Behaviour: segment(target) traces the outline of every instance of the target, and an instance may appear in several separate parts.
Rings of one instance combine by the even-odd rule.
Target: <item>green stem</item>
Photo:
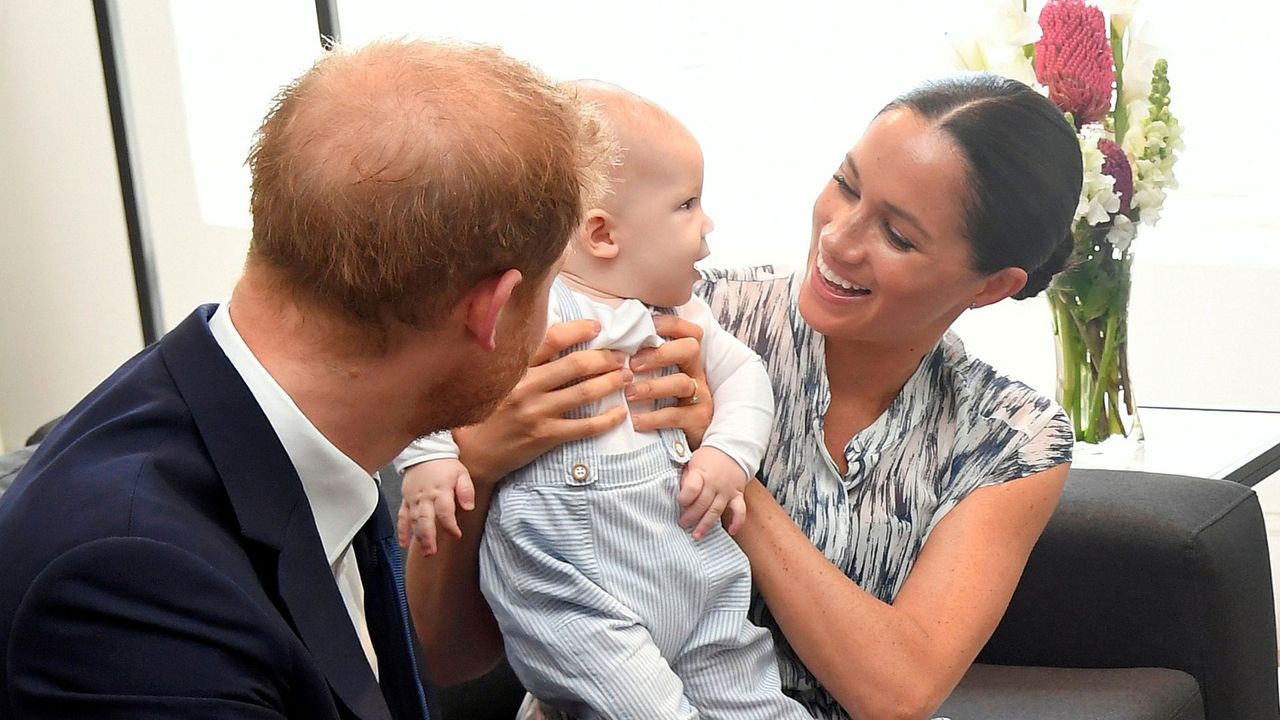
[[[1110,25],[1110,43],[1112,51],[1115,71],[1115,102],[1113,116],[1115,138],[1116,142],[1123,143],[1128,124],[1127,109],[1123,101],[1123,83],[1122,76],[1124,61],[1122,48],[1123,34],[1117,31],[1115,24]]]
[[[1125,407],[1130,417],[1134,416],[1137,411],[1136,404],[1132,392],[1127,353],[1127,341],[1125,345],[1119,349],[1120,365],[1119,371],[1120,377],[1119,381],[1123,396]]]
[[[1080,400],[1080,382],[1079,367],[1085,362],[1081,355],[1082,350],[1078,335],[1078,331],[1068,304],[1070,300],[1063,297],[1059,293],[1051,291],[1050,301],[1059,347],[1060,357],[1059,380],[1060,384],[1058,401],[1065,408],[1073,423],[1073,428],[1077,436],[1083,434],[1081,424],[1083,416]]]
[[[1113,311],[1108,313],[1100,368],[1097,377],[1097,383],[1089,411],[1089,416],[1101,433],[1100,427],[1109,425],[1102,413],[1103,407],[1103,401],[1112,383],[1110,377],[1114,371],[1116,335],[1119,317],[1118,313]],[[1106,438],[1100,437],[1089,442],[1096,442]]]

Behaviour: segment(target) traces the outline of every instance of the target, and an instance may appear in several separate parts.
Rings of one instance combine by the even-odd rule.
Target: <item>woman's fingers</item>
[[[703,374],[699,339],[685,338],[674,339],[656,348],[646,348],[636,353],[631,360],[630,366],[633,371],[638,372],[653,370],[668,366],[675,366],[682,372],[693,377],[697,377]]]
[[[627,387],[626,394],[627,399],[631,401],[654,400],[665,398],[675,398],[685,404],[693,404],[701,401],[703,394],[701,384],[684,373],[675,374],[634,382]]]
[[[702,437],[710,423],[714,404],[705,396],[695,405],[673,406],[643,413],[632,414],[632,425],[638,433],[664,428],[678,428],[684,431],[691,448],[700,447]]]
[[[671,339],[690,338],[700,342],[703,337],[703,329],[698,324],[676,315],[664,314],[654,315],[654,324],[657,332],[660,336]]]
[[[594,416],[574,419],[562,419],[551,424],[550,428],[554,436],[558,440],[557,444],[579,439],[597,436],[618,425],[626,419],[628,413],[626,408],[618,406]]]
[[[599,323],[593,320],[583,319],[555,324],[548,329],[541,345],[535,352],[530,363],[533,366],[542,365],[574,345],[588,341],[595,337],[601,329]]]
[[[612,369],[566,386],[554,386],[559,389],[548,389],[541,398],[545,406],[538,412],[558,416],[568,411],[598,400],[622,390],[634,377],[628,369],[619,365]]]
[[[625,356],[620,350],[581,350],[530,368],[524,379],[525,388],[529,391],[546,393],[571,384],[581,379],[594,377],[617,370],[624,369]]]

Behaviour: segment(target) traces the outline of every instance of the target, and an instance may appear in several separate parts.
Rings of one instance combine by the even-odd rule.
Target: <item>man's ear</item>
[[[988,276],[981,290],[972,300],[973,306],[982,307],[1012,296],[1022,290],[1028,280],[1028,274],[1024,269],[1015,267],[1007,267]]]
[[[587,212],[583,225],[581,236],[580,250],[590,257],[601,259],[614,259],[618,254],[619,249],[615,235],[616,227],[616,220],[610,213],[602,209],[594,208]]]
[[[503,310],[508,307],[515,289],[522,280],[522,273],[514,268],[507,270],[498,276],[481,281],[463,297],[462,302],[465,312],[467,330],[480,344],[483,349],[492,352],[496,347],[496,335],[498,323]]]

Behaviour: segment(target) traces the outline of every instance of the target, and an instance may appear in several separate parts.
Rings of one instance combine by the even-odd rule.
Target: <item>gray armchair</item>
[[[935,716],[957,720],[1275,720],[1280,717],[1275,614],[1265,529],[1258,499],[1251,489],[1231,482],[1129,472],[1073,470],[1059,507],[1033,553],[1003,621],[969,673]],[[511,719],[522,690],[504,665],[481,679],[446,690],[442,695],[446,718]]]
[[[1257,497],[1249,487],[1225,481],[1128,472],[1073,470],[1059,507],[1032,554],[1007,613],[973,669],[938,714],[956,720],[1005,718],[1274,720],[1279,717],[1275,612],[1265,528]]]

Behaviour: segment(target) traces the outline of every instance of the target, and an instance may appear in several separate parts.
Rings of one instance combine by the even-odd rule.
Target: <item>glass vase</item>
[[[1076,239],[1077,252],[1070,267],[1058,275],[1046,293],[1053,317],[1057,355],[1057,399],[1071,419],[1076,439],[1076,456],[1108,453],[1116,459],[1108,466],[1120,468],[1140,465],[1143,439],[1132,382],[1128,354],[1128,324],[1132,255],[1105,241],[1105,228],[1085,228]]]

